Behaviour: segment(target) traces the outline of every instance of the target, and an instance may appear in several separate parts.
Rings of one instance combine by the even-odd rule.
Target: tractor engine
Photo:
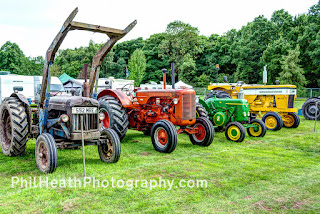
[[[196,95],[194,90],[186,89],[166,89],[164,90],[141,90],[136,92],[136,96],[133,101],[134,108],[129,112],[129,122],[131,127],[134,127],[138,130],[144,130],[149,128],[156,122],[162,119],[165,119],[170,121],[174,124],[178,126],[185,126],[194,125],[196,118]]]
[[[83,117],[84,124],[83,128],[84,132],[84,139],[91,139],[100,137],[98,111],[99,105],[97,100],[89,98],[76,96],[59,96],[57,97],[51,97],[49,107],[49,119],[60,118],[61,121],[60,124],[55,124],[56,128],[53,128],[53,134],[62,137],[67,137],[63,135],[67,135],[70,140],[81,140],[81,128],[80,117]],[[61,123],[63,123],[67,129],[61,130]],[[68,134],[65,132],[69,132]]]

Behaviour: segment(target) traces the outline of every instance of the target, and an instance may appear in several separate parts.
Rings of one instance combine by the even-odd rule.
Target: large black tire
[[[200,133],[193,134],[189,134],[190,141],[191,141],[193,145],[205,146],[209,146],[212,142],[214,138],[214,134],[215,134],[214,128],[210,120],[206,118],[200,117],[199,116],[196,120],[196,122],[193,126],[193,128],[198,128],[199,132]]]
[[[207,96],[205,97],[205,101],[206,100],[215,96],[217,97],[215,98],[232,98],[231,95],[224,91],[220,90],[211,90]]]
[[[250,124],[253,124],[259,127],[256,128],[252,127],[247,128],[247,132],[249,136],[254,137],[264,137],[266,133],[267,129],[266,125],[265,124],[265,123],[260,120],[256,119],[252,119],[250,122]]]
[[[245,138],[246,133],[244,128],[242,124],[238,122],[231,122],[227,124],[225,132],[225,135],[227,139],[235,142],[242,142]]]
[[[28,139],[28,134],[30,124],[28,122],[27,113],[23,103],[16,98],[11,97],[5,99],[2,103],[0,107],[0,132],[1,148],[4,155],[9,156],[16,156],[21,155],[25,152],[26,146]]]
[[[199,117],[209,118],[208,113],[206,109],[202,104],[198,103],[196,103],[196,116]]]
[[[317,120],[319,120],[320,118],[320,99],[318,98],[311,98],[307,100],[306,100],[302,106],[302,115],[303,115],[305,119],[310,120],[315,120],[316,114],[317,112]],[[317,101],[318,103],[319,102],[317,107],[316,105]]]
[[[156,151],[166,153],[170,153],[174,151],[176,147],[177,143],[177,131],[174,125],[170,121],[166,120],[159,120],[152,126],[151,133],[151,137],[153,146]]]
[[[119,137],[117,133],[112,129],[103,129],[101,133],[101,137],[99,138],[105,139],[105,143],[100,145],[98,145],[98,150],[100,158],[103,162],[109,163],[113,163],[118,162],[119,159],[121,154],[121,145]]]
[[[287,128],[296,128],[298,127],[300,123],[300,119],[298,115],[297,114],[293,112],[289,112],[287,115],[283,116],[283,126]]]
[[[56,143],[52,135],[47,133],[42,133],[44,134],[39,135],[36,141],[35,152],[36,163],[39,170],[44,173],[53,173],[56,169],[58,165],[58,154],[57,150]]]
[[[110,96],[104,96],[99,99],[100,111],[105,113],[105,119],[103,122],[103,128],[110,128],[116,131],[116,132],[119,136],[120,140],[122,140],[125,136],[128,129],[129,122],[128,121],[128,116],[126,112],[126,110],[122,105],[120,101],[114,97]]]
[[[268,112],[262,117],[262,121],[265,123],[268,130],[277,131],[281,129],[283,125],[283,121],[281,117],[278,113],[274,112]]]

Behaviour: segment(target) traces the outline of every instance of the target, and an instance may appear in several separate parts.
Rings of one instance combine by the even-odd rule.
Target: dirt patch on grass
[[[150,155],[152,153],[150,152],[144,152],[142,153],[141,154],[141,155],[146,156]]]

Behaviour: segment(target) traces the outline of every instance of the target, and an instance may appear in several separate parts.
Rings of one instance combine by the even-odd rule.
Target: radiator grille
[[[296,95],[289,95],[288,104],[288,108],[293,108],[294,104],[294,96]]]
[[[81,121],[80,116],[83,115],[83,130],[86,131],[93,130],[97,130],[98,128],[98,114],[74,114],[73,117],[73,123],[74,131],[81,131]]]
[[[182,119],[185,120],[195,119],[196,117],[196,95],[194,94],[184,94],[182,97],[182,105],[183,103],[182,110]]]

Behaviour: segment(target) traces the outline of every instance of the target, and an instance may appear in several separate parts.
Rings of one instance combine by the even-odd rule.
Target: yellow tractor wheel
[[[251,127],[247,128],[247,132],[249,136],[256,137],[264,137],[266,133],[267,129],[266,125],[260,120],[256,119],[254,119],[250,121],[250,125],[251,124],[255,125],[255,127]]]
[[[274,112],[267,112],[262,118],[262,120],[265,124],[268,130],[271,130],[276,131],[281,129],[283,125],[283,121],[281,117],[278,113]]]
[[[296,113],[290,112],[286,115],[282,116],[283,120],[283,125],[288,128],[297,128],[299,126],[300,120],[299,116]]]
[[[245,130],[242,124],[238,122],[231,122],[227,124],[225,132],[225,135],[227,139],[235,142],[242,142],[244,140],[245,136]]]

